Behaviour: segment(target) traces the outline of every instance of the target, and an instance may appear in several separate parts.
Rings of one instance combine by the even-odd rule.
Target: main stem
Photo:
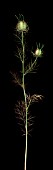
[[[24,43],[24,39],[23,30],[22,33],[22,47],[23,53],[22,66],[23,78],[22,77],[23,87],[24,97],[25,101],[26,113],[26,122],[25,126],[26,132],[26,140],[25,153],[25,159],[24,166],[24,170],[26,170],[27,160],[27,105],[26,94],[25,90],[24,77],[24,58],[25,52]]]

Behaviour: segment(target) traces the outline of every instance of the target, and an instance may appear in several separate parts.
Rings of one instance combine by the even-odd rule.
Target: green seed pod
[[[28,28],[28,27],[25,21],[19,21],[17,24],[16,28],[18,32],[23,32],[21,31],[26,32],[27,32]]]
[[[37,48],[35,52],[36,57],[37,56],[41,56],[42,54],[42,53],[41,49]]]

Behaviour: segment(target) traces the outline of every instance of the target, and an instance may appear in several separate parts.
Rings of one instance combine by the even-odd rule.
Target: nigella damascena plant
[[[32,57],[30,63],[25,62],[27,61],[27,56],[25,50],[26,49],[25,44],[26,46],[25,37],[25,33],[28,32],[29,28],[28,24],[25,21],[23,15],[20,15],[20,18],[16,16],[17,20],[18,20],[16,26],[16,30],[17,46],[17,54],[15,51],[17,59],[17,60],[19,59],[21,63],[21,67],[20,74],[18,77],[18,72],[14,74],[13,73],[13,78],[14,78],[13,82],[17,84],[15,85],[19,85],[23,92],[24,100],[23,98],[19,100],[17,100],[17,103],[15,105],[15,110],[16,118],[18,119],[18,123],[21,128],[20,128],[23,134],[24,136],[25,134],[25,141],[26,139],[25,148],[25,155],[24,166],[24,170],[26,170],[27,160],[27,152],[28,142],[27,138],[28,140],[28,135],[30,135],[34,122],[34,120],[35,120],[33,115],[31,115],[30,108],[33,102],[34,103],[41,101],[41,103],[43,99],[43,95],[41,94],[35,94],[31,95],[30,92],[26,92],[26,86],[25,82],[26,78],[26,75],[30,74],[31,76],[31,73],[36,73],[36,69],[38,58],[43,56],[43,44],[41,47],[40,43],[36,45],[38,46],[37,47],[34,51],[30,51],[32,52]],[[20,40],[20,44],[19,42]]]

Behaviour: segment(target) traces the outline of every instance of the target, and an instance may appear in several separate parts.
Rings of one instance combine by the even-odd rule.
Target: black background
[[[1,45],[1,63],[0,61],[1,75],[1,112],[3,117],[2,116],[2,128],[3,140],[5,141],[5,133],[6,135],[6,142],[3,142],[3,145],[6,144],[6,146],[4,146],[6,153],[6,163],[7,169],[12,169],[14,168],[15,170],[19,169],[23,169],[24,165],[24,156],[25,142],[25,138],[21,136],[20,131],[18,131],[17,127],[17,123],[15,118],[14,107],[17,98],[17,94],[22,96],[23,92],[22,91],[18,86],[18,90],[14,84],[12,84],[9,72],[13,69],[16,70],[17,68],[17,62],[15,58],[13,53],[15,44],[14,43],[13,30],[15,26],[17,21],[15,17],[14,16],[16,13],[17,17],[19,13],[24,15],[24,17],[29,26],[30,29],[28,35],[28,41],[29,47],[30,49],[33,45],[35,49],[35,42],[39,43],[44,44],[44,52],[43,57],[40,62],[40,67],[36,75],[32,76],[32,78],[29,76],[27,80],[28,81],[27,90],[28,91],[32,94],[36,93],[44,95],[44,99],[43,103],[37,104],[32,108],[32,114],[35,114],[36,116],[35,122],[34,129],[32,133],[32,137],[28,137],[28,154],[27,169],[29,169],[29,170],[47,167],[49,165],[48,161],[49,155],[49,151],[48,146],[49,148],[48,128],[48,116],[49,112],[48,103],[48,78],[49,66],[48,59],[49,61],[48,48],[48,37],[49,33],[48,26],[48,17],[49,19],[48,12],[48,4],[44,3],[34,2],[27,3],[29,2],[25,2],[18,4],[18,2],[13,3],[15,4],[8,4],[8,11],[7,9],[5,14],[5,12],[1,13],[1,25],[0,29],[1,29],[0,33]],[[3,119],[6,115],[6,121],[3,121]],[[5,131],[3,126],[5,123]],[[4,158],[5,156],[5,151],[4,153]]]

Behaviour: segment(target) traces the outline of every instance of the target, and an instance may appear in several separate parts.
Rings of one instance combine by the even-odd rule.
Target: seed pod
[[[23,32],[21,31],[26,32],[28,31],[28,26],[26,22],[24,21],[19,21],[16,26],[16,30],[19,32]]]

